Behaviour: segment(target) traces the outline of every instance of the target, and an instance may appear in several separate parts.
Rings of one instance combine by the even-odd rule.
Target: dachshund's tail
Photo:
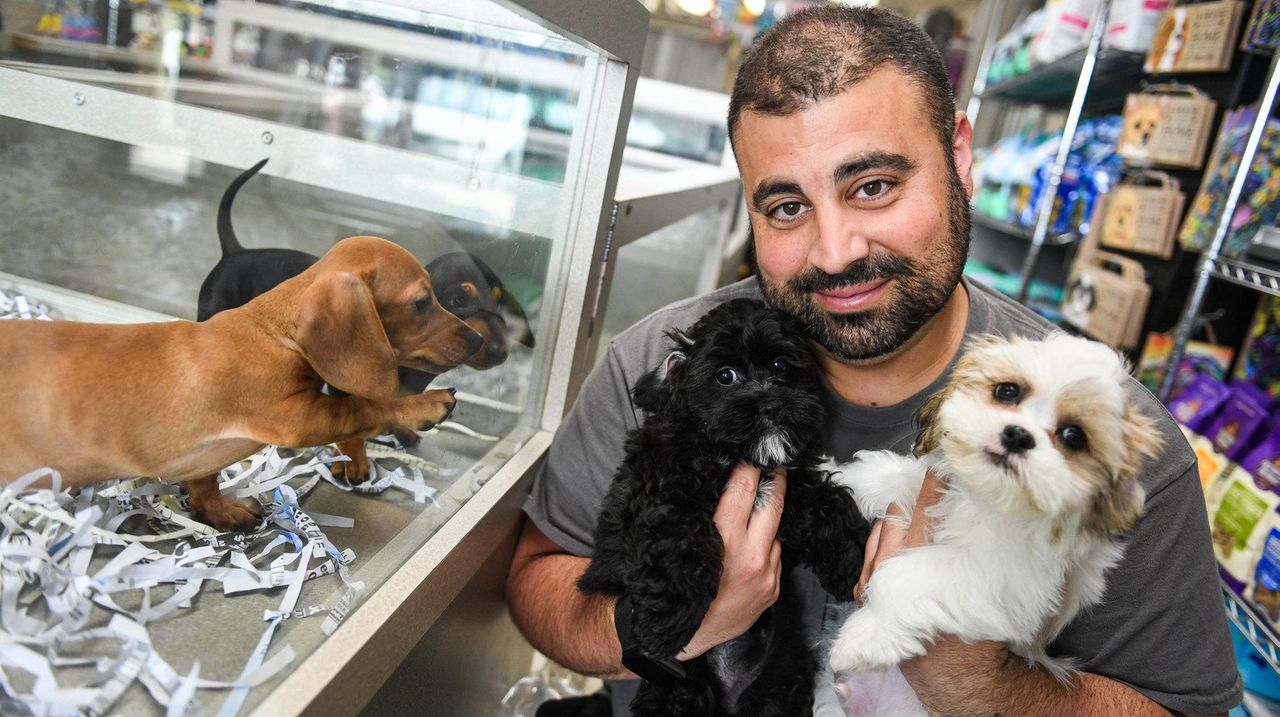
[[[217,220],[217,230],[223,256],[243,251],[243,247],[239,243],[234,232],[231,219],[231,210],[235,197],[239,190],[244,184],[261,170],[270,159],[262,160],[236,177],[224,192],[219,206]]]

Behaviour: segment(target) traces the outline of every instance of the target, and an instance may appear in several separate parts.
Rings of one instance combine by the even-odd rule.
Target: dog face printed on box
[[[1102,242],[1109,245],[1129,246],[1133,244],[1140,209],[1137,202],[1137,197],[1134,193],[1117,191],[1112,193],[1108,200],[1103,229]]]
[[[1186,42],[1186,38],[1190,30],[1190,19],[1185,8],[1171,8],[1163,15],[1156,32],[1156,36],[1149,54],[1149,63],[1155,72],[1169,72],[1174,70],[1181,61]]]
[[[1137,158],[1145,157],[1160,122],[1161,110],[1158,104],[1146,102],[1130,102],[1126,105],[1120,142],[1121,153]]]

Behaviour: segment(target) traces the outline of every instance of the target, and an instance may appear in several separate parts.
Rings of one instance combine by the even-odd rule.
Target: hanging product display
[[[1127,181],[1116,186],[1113,191],[1104,197],[1103,219],[1100,240],[1103,246],[1147,254],[1167,259],[1171,256],[1178,223],[1186,199],[1177,180],[1165,173],[1148,171],[1131,175]]]
[[[1122,131],[1116,151],[1127,160],[1145,164],[1192,168],[1202,166],[1217,103],[1195,88],[1182,85],[1151,85],[1141,92],[1128,95],[1125,102]]]
[[[1230,68],[1245,5],[1237,0],[1226,0],[1222,2],[1209,2],[1167,8],[1159,23],[1143,69],[1150,73],[1224,72]]]

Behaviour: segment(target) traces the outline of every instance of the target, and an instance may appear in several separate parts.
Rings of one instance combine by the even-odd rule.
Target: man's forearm
[[[1101,715],[1125,715],[1129,717],[1167,717],[1172,713],[1126,685],[1101,676],[1085,673],[1075,674],[1071,685],[1064,685],[1043,669],[1029,666],[1023,658],[1011,654],[1001,646],[990,643],[966,645],[956,638],[947,637],[935,644],[927,655],[901,664],[902,672],[930,713],[938,717],[972,717],[996,715],[1052,715],[1056,717],[1097,717]]]
[[[533,646],[560,664],[583,674],[609,679],[637,679],[621,663],[621,649],[612,621],[613,598],[599,595],[585,595],[576,589],[576,582],[586,568],[588,559],[562,554],[549,554],[533,558],[510,576],[507,588],[507,600],[516,623]]]

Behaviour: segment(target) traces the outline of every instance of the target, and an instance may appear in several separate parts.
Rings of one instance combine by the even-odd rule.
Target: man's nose
[[[816,234],[811,245],[808,259],[811,265],[827,274],[834,275],[842,273],[852,264],[868,256],[869,252],[869,242],[854,218],[834,207],[826,208],[814,207],[814,214]]]

